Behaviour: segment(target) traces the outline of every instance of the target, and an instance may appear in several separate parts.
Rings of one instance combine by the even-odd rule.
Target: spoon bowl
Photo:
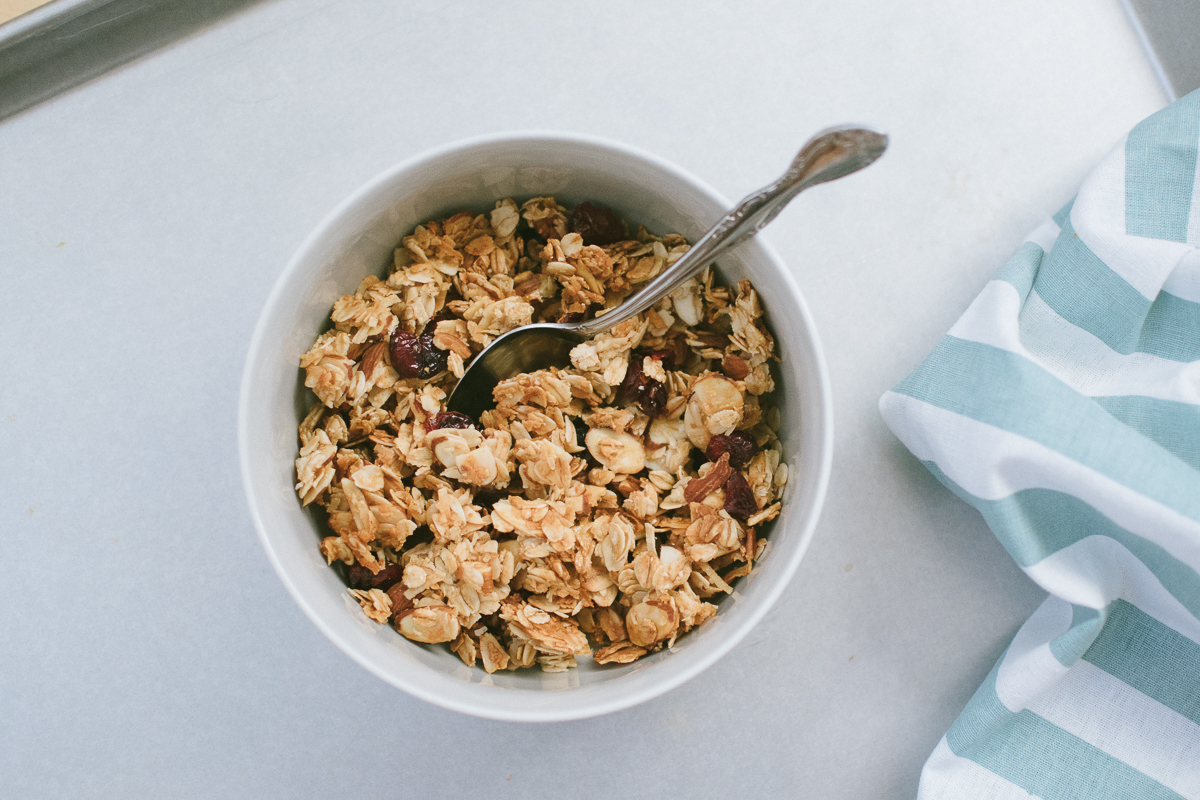
[[[569,326],[553,323],[537,323],[512,330],[498,337],[474,359],[456,386],[447,407],[477,420],[482,412],[495,406],[492,391],[502,381],[516,375],[552,367],[567,367],[570,362],[570,350],[587,338]]]

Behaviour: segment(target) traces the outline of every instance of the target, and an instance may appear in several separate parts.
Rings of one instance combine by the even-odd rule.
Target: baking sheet
[[[46,99],[199,30],[258,0],[55,0],[42,5],[17,0],[0,8],[0,20],[6,19],[4,12],[21,11],[20,15],[0,25],[0,120],[17,113]]]
[[[1181,97],[1200,87],[1200,3],[1195,0],[1122,0],[1131,22],[1139,36],[1155,71],[1171,100]]]

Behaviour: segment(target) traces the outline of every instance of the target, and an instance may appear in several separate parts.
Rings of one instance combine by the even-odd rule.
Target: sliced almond
[[[750,374],[751,370],[749,363],[739,356],[731,353],[726,353],[722,361],[722,370],[725,375],[734,380],[743,380]]]
[[[598,664],[628,664],[645,655],[648,651],[627,641],[622,641],[599,649],[593,655],[594,662]]]
[[[457,616],[451,606],[441,605],[433,605],[416,608],[410,608],[396,615],[393,624],[397,631],[411,640],[426,643],[452,642],[458,635],[460,627]]]
[[[712,435],[730,433],[743,420],[744,398],[737,384],[720,374],[708,373],[697,379],[692,388],[685,412],[687,434],[691,442],[700,449],[705,449]]]
[[[361,360],[360,371],[369,379],[373,376],[377,367],[383,362],[384,356],[388,346],[386,341],[379,341],[366,348]]]
[[[661,601],[646,601],[633,606],[629,611],[625,620],[630,642],[640,647],[648,647],[671,636],[677,628],[679,617],[672,603]]]
[[[641,442],[631,435],[606,428],[593,428],[586,434],[585,443],[590,453],[606,468],[618,474],[635,474],[645,467],[645,450]]]
[[[701,501],[713,492],[723,487],[733,471],[729,464],[729,454],[725,452],[704,477],[690,480],[684,488],[684,500],[689,503]]]
[[[450,429],[444,428],[429,432],[426,437],[426,444],[432,451],[436,459],[445,467],[453,467],[457,465],[458,458],[467,454],[482,442],[482,435],[475,429]]]

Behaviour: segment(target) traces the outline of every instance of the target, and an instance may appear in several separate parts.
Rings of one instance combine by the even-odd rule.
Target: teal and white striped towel
[[[921,365],[880,401],[881,414],[898,437],[947,487],[979,510],[1012,557],[1050,596],[1027,622],[930,757],[921,774],[919,800],[978,798],[1200,798],[1200,171],[1200,92],[1193,93],[1138,124],[1089,177],[1072,203],[1035,231]]]

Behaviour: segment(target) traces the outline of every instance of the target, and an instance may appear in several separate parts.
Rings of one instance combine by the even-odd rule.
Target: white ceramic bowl
[[[775,372],[781,401],[781,437],[790,474],[781,514],[769,532],[770,546],[752,574],[741,579],[713,619],[679,639],[675,646],[625,666],[600,667],[583,658],[578,669],[550,675],[534,669],[488,675],[480,668],[468,668],[443,645],[423,646],[404,639],[389,627],[369,621],[318,552],[319,530],[313,512],[303,511],[293,490],[298,423],[315,399],[304,386],[297,359],[310,347],[337,297],[352,292],[367,273],[383,275],[398,242],[418,224],[460,210],[488,211],[498,198],[552,195],[570,205],[587,199],[613,208],[628,219],[658,233],[680,232],[694,241],[732,205],[705,183],[661,159],[629,147],[589,137],[557,133],[519,133],[488,136],[443,147],[389,169],[342,202],[301,245],[272,290],[250,344],[241,387],[238,434],[243,481],[252,514],[266,552],[293,598],[323,633],[354,660],[384,680],[424,700],[462,712],[501,720],[546,721],[581,718],[626,708],[674,688],[715,662],[746,635],[784,590],[809,544],[825,494],[831,464],[832,428],[828,376],[812,319],[787,267],[761,239],[751,240],[720,260],[721,277],[731,283],[748,276],[761,294],[782,361]]]

